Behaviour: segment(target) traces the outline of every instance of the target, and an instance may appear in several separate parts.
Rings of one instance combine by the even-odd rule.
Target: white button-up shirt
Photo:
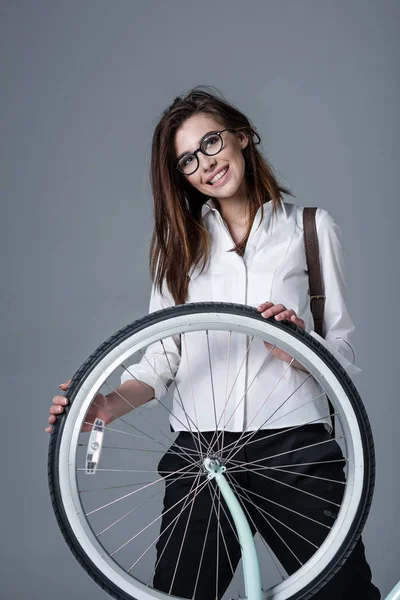
[[[188,430],[188,421],[192,430],[210,431],[216,428],[234,431],[288,427],[313,422],[323,422],[330,428],[329,409],[326,396],[314,378],[272,355],[265,361],[268,350],[261,339],[254,339],[248,351],[249,336],[237,333],[231,333],[229,356],[229,370],[227,378],[229,331],[209,331],[209,338],[212,366],[211,379],[206,332],[198,331],[162,340],[169,360],[159,342],[150,345],[139,362],[128,366],[121,376],[121,383],[135,377],[155,388],[155,396],[146,406],[154,406],[158,399],[171,407],[168,397],[173,396],[170,422],[174,430]],[[202,207],[202,220],[212,238],[211,259],[201,275],[201,265],[191,269],[188,302],[204,302],[209,301],[239,303],[255,307],[264,302],[281,303],[304,320],[306,331],[318,339],[338,360],[350,375],[362,371],[356,365],[352,337],[354,326],[346,306],[346,280],[340,229],[329,212],[319,207],[315,213],[325,300],[323,327],[324,338],[316,334],[310,306],[309,283],[303,231],[303,207],[282,201],[278,206],[277,214],[272,218],[272,202],[264,203],[264,215],[260,228],[261,209],[256,214],[243,257],[229,251],[235,243],[212,198]],[[176,305],[164,282],[162,295],[152,285],[149,313]]]

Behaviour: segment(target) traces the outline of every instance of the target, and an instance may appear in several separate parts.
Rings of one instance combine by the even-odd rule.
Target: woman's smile
[[[223,185],[229,180],[230,176],[230,174],[229,165],[220,171],[216,175],[211,181],[207,182],[208,185],[210,185],[214,187],[219,187]]]

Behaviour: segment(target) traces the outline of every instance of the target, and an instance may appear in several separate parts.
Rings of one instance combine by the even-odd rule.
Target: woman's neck
[[[221,216],[228,226],[234,228],[247,227],[249,216],[248,206],[245,200],[239,201],[236,199],[224,199],[220,201],[214,198],[215,205]]]

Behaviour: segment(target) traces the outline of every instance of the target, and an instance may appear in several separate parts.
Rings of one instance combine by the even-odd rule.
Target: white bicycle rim
[[[349,397],[347,386],[343,382],[343,376],[337,375],[315,349],[309,347],[290,330],[279,324],[262,321],[238,312],[199,312],[188,315],[179,313],[162,321],[157,321],[134,333],[114,347],[89,370],[76,393],[65,421],[60,442],[58,460],[60,495],[65,516],[76,540],[83,552],[114,586],[137,600],[168,599],[179,599],[149,587],[126,572],[108,555],[94,534],[83,513],[77,485],[76,471],[77,467],[76,456],[79,435],[87,411],[96,393],[107,378],[134,353],[140,349],[162,339],[192,331],[215,330],[229,331],[262,337],[288,352],[305,366],[326,392],[335,408],[344,435],[348,462],[347,482],[341,508],[328,536],[308,562],[285,580],[265,592],[265,597],[277,600],[288,600],[308,588],[326,571],[348,540],[349,532],[357,528],[362,517],[360,510],[365,502],[365,453],[359,419]]]

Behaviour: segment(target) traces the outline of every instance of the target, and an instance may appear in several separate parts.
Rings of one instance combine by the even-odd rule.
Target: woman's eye
[[[206,147],[209,147],[217,143],[219,140],[218,136],[214,135],[206,139],[205,142]]]

